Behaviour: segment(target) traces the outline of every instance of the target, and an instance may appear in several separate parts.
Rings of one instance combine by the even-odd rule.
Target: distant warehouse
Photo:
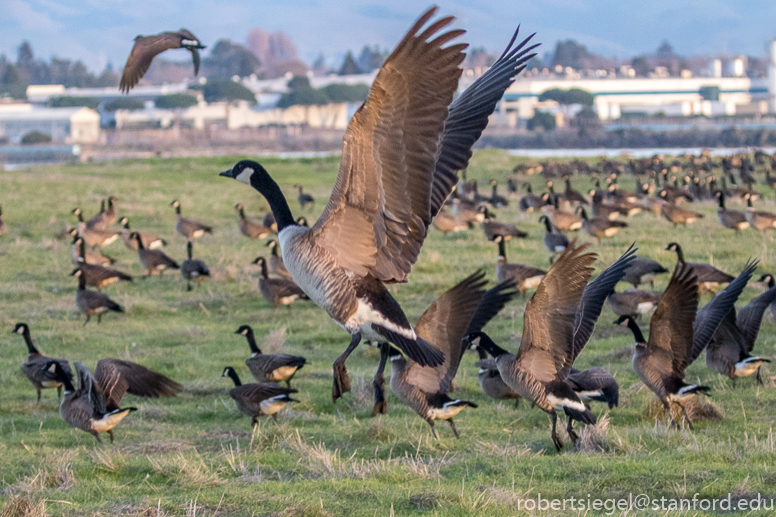
[[[100,115],[92,109],[83,107],[53,108],[35,106],[28,104],[11,104],[9,105],[0,105],[0,139],[16,144],[21,142],[24,135],[35,131],[50,135],[52,142],[59,143],[91,143],[98,142],[100,137]]]

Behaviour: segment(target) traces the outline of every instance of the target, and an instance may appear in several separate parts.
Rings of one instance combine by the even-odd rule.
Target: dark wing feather
[[[95,376],[96,381],[105,397],[108,410],[114,410],[120,408],[120,402],[125,393],[148,398],[173,397],[182,390],[182,386],[168,378],[134,362],[116,359],[103,359],[98,361]]]
[[[758,265],[758,261],[749,260],[740,274],[724,289],[699,311],[693,326],[693,339],[692,352],[688,364],[693,362],[710,342],[722,320],[733,308],[736,301],[756,269]]]
[[[200,57],[198,49],[194,48],[191,48],[190,51],[192,55],[192,59],[194,68],[194,76],[198,75],[198,73],[200,66]]]
[[[585,287],[575,318],[573,335],[571,365],[589,340],[607,297],[617,283],[625,276],[625,272],[631,265],[637,250],[632,243],[629,248],[619,259]]]
[[[92,406],[93,410],[93,415],[103,416],[108,411],[106,401],[100,389],[96,389],[95,379],[86,367],[81,362],[74,362],[79,382],[77,391],[80,396],[86,398]]]
[[[739,311],[737,321],[738,326],[745,338],[747,347],[746,353],[751,353],[758,335],[764,311],[772,303],[776,300],[776,287],[774,287],[750,301],[746,306]]]
[[[169,49],[180,48],[181,38],[178,34],[172,33],[163,33],[158,35],[145,37],[139,36],[136,38],[135,43],[125,65],[119,87],[120,91],[127,93],[134,87],[148,70],[155,56]]]
[[[519,32],[518,27],[502,56],[480,77],[461,94],[450,107],[449,114],[445,124],[440,147],[440,152],[435,167],[431,189],[431,218],[435,217],[451,192],[458,179],[457,173],[467,167],[472,154],[472,147],[487,126],[489,117],[493,112],[497,103],[534,54],[526,55],[539,45],[526,46],[533,34],[512,49]]]
[[[477,271],[440,296],[420,317],[415,327],[418,336],[438,348],[444,355],[444,362],[436,367],[424,367],[414,361],[408,360],[406,378],[409,383],[426,393],[449,392],[450,381],[455,377],[463,352],[462,340],[471,321],[485,293],[484,288],[486,282],[483,271]]]
[[[512,280],[506,280],[485,292],[466,332],[467,335],[476,332],[481,331],[490,320],[504,308],[504,306],[517,296],[519,293],[516,289],[516,283]]]
[[[250,402],[257,404],[264,400],[281,395],[289,395],[293,393],[297,393],[298,389],[283,387],[276,383],[252,383],[237,387],[232,389],[230,392],[237,393],[239,397]]]
[[[464,32],[452,29],[429,41],[431,37],[451,22],[453,18],[443,18],[418,33],[435,12],[434,8],[425,13],[410,30],[381,68],[372,86],[368,99],[358,110],[349,124],[344,139],[340,169],[331,197],[323,214],[310,232],[345,270],[362,277],[370,273],[383,282],[404,282],[417,257],[431,219],[429,206],[431,180],[438,151],[438,143],[461,72],[459,65],[465,57],[462,51],[467,45],[441,46]]]

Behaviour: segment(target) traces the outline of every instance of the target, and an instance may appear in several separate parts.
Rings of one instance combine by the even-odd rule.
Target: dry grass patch
[[[196,457],[191,459],[187,458],[181,453],[171,457],[164,456],[155,458],[150,455],[146,457],[155,473],[159,475],[172,478],[184,486],[192,486],[200,488],[216,486],[221,484],[225,481],[219,476],[220,469],[214,469],[207,465],[195,449]]]
[[[35,501],[27,495],[12,495],[3,506],[0,517],[43,517],[47,515],[44,501]]]
[[[706,397],[694,396],[682,403],[691,422],[697,422],[707,420],[719,420],[725,416],[718,407]],[[667,419],[668,415],[666,409],[658,399],[652,399],[648,404],[644,413],[645,417],[649,419]],[[675,422],[682,425],[684,417],[681,407],[675,403],[671,405],[671,412]]]

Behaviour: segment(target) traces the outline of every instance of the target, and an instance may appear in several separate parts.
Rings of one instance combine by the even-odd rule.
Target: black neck
[[[84,239],[80,239],[79,246],[79,257],[85,260],[85,243]]]
[[[30,333],[29,328],[25,326],[23,330],[23,337],[27,346],[29,354],[39,354],[38,349],[34,345]]]
[[[175,211],[177,215],[181,215],[181,210],[180,205],[176,205],[178,206],[175,206]]]
[[[140,236],[137,232],[133,236],[137,243],[139,251],[144,249],[144,245]]]
[[[544,224],[547,232],[552,233],[553,231],[551,224],[548,217],[547,219],[546,215],[543,219]]]
[[[239,216],[241,219],[245,219],[244,208],[240,207],[238,210]]]
[[[627,326],[632,332],[637,343],[646,343],[646,342],[638,324],[637,324],[633,318],[628,318]]]
[[[276,242],[275,244],[270,246],[271,250],[271,254],[275,256],[278,256],[277,246]],[[274,242],[273,240],[272,242]]]
[[[498,250],[499,256],[504,258],[505,260],[506,258],[505,243],[503,237],[502,238],[498,243]]]
[[[494,197],[497,193],[497,184],[493,184],[492,187],[492,194]]]
[[[749,208],[753,208],[751,197],[752,196],[747,196],[747,207]]]
[[[480,361],[488,358],[488,354],[487,353],[482,347],[478,346],[476,348]]]
[[[570,179],[568,178],[565,179],[565,184],[567,189],[570,190],[572,189]]]
[[[79,285],[78,286],[78,290],[81,291],[86,289],[86,278],[83,270],[80,270],[80,274],[78,276]]]
[[[266,172],[263,174],[258,174],[254,173],[251,177],[251,185],[263,195],[267,200],[270,206],[276,222],[278,234],[288,226],[296,225],[293,216],[286,200],[281,190],[275,181]]]
[[[580,215],[583,220],[588,220],[588,216],[585,209],[581,207],[580,206],[579,212],[580,210]]]
[[[124,228],[129,230],[130,228],[129,221],[127,220],[124,224],[123,226]]]
[[[62,383],[64,387],[64,392],[74,392],[75,389],[69,377],[64,370],[59,362],[55,362],[54,364],[56,380]]]
[[[266,260],[262,260],[261,263],[261,274],[263,278],[267,279],[268,277],[268,270]]]
[[[77,214],[78,221],[80,222],[84,222],[84,220],[81,212],[79,211]]]
[[[495,358],[508,353],[507,351],[501,348],[497,345],[493,341],[488,335],[481,331],[470,334],[475,338],[479,336],[480,340],[477,348],[481,347]]]
[[[251,328],[249,328],[245,336],[248,342],[251,352],[255,354],[261,354],[262,352],[258,347],[256,343],[254,334]]]
[[[193,247],[191,241],[188,241],[187,244],[187,253],[188,259],[192,259],[192,249]]]
[[[109,209],[113,209],[113,200],[112,198],[108,198],[108,203],[107,201],[108,207]]]
[[[230,367],[227,371],[227,375],[232,379],[236,387],[238,387],[242,385],[242,384],[238,375],[234,369]]]
[[[677,259],[680,263],[685,264],[686,264],[685,257],[683,251],[683,249],[679,246],[677,246],[675,252],[676,250],[677,255]]]
[[[724,201],[724,194],[722,191],[718,191],[719,204],[719,208],[725,208]]]
[[[532,187],[530,183],[527,183],[526,186],[526,191],[528,194],[532,194]]]
[[[100,209],[100,213],[104,213],[105,211],[105,200],[102,200],[101,203]]]

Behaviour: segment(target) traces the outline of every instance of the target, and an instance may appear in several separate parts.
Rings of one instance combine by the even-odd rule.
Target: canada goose
[[[649,283],[654,290],[654,280],[657,274],[667,273],[669,271],[653,259],[637,258],[631,262],[631,266],[626,270],[626,274],[623,278],[624,281],[632,284],[634,288],[638,288],[641,283]]]
[[[769,290],[776,285],[776,281],[773,275],[769,273],[764,273],[757,282],[765,282]],[[770,305],[772,317],[776,322],[776,301]]]
[[[275,220],[274,215],[271,210],[265,214],[262,220],[262,225],[269,228],[276,233],[277,231],[277,224]]]
[[[101,202],[100,210],[97,214],[93,216],[86,222],[86,226],[88,229],[104,231],[108,229],[109,224],[105,215],[106,206],[104,198]]]
[[[617,316],[628,315],[637,318],[642,315],[646,315],[656,308],[659,301],[659,297],[649,292],[637,289],[631,289],[616,293],[613,288],[611,292],[607,297],[607,301],[611,309]]]
[[[548,217],[543,215],[539,218],[539,222],[545,224],[545,231],[543,243],[545,247],[551,254],[550,263],[554,261],[555,256],[563,252],[569,244],[569,240],[567,236],[561,233],[555,233],[552,225]]]
[[[271,252],[269,259],[269,272],[279,277],[289,279],[287,280],[292,280],[292,278],[285,266],[282,258],[278,253],[278,245],[276,240],[269,240],[266,245],[266,246],[270,248]]]
[[[296,356],[289,354],[264,354],[257,346],[252,328],[247,325],[242,325],[233,333],[241,335],[246,337],[251,351],[251,356],[245,362],[254,378],[260,383],[267,382],[285,382],[290,388],[290,382],[296,372],[306,364],[306,359],[300,356]]]
[[[488,202],[495,208],[504,207],[508,206],[509,202],[505,196],[498,194],[498,182],[495,180],[491,180],[490,184],[492,188],[492,192]]]
[[[187,281],[187,291],[191,291],[191,281],[196,280],[198,287],[204,279],[210,276],[209,268],[202,259],[192,259],[192,249],[193,245],[191,241],[187,241],[187,258],[180,266],[181,276]]]
[[[591,206],[592,212],[595,218],[607,219],[610,221],[614,221],[618,219],[620,215],[626,215],[621,212],[619,208],[611,204],[605,204],[602,199],[601,195],[594,189],[589,191],[592,198],[592,204]]]
[[[4,235],[7,231],[7,226],[3,219],[2,214],[2,207],[0,204],[0,235]]]
[[[166,32],[151,36],[136,36],[134,45],[125,65],[119,87],[120,91],[127,93],[134,87],[147,71],[156,55],[170,49],[183,48],[191,52],[194,68],[194,75],[198,74],[200,62],[199,50],[206,48],[191,32],[185,29],[181,29],[176,32]]]
[[[112,265],[116,261],[112,258],[92,250],[86,249],[81,254],[81,246],[75,243],[80,239],[77,229],[72,229],[70,235],[74,237],[71,246],[71,262],[74,266],[78,266],[80,262],[79,258],[84,256],[84,261],[89,264],[100,265],[106,267]]]
[[[552,224],[554,226],[564,233],[571,231],[579,230],[583,226],[583,221],[579,215],[560,210],[555,205],[558,199],[556,195],[553,199],[553,204],[545,205],[542,209]]]
[[[606,403],[610,409],[617,406],[619,402],[619,387],[614,377],[605,369],[601,367],[593,367],[582,371],[572,368],[570,370],[567,378],[567,382],[581,400],[592,400]]]
[[[747,208],[745,214],[746,219],[751,225],[762,233],[768,230],[776,228],[776,214],[763,211],[755,211],[752,205],[752,201],[751,196],[747,194],[745,197],[747,204]]]
[[[98,321],[98,325],[101,321],[101,317],[103,313],[111,311],[116,312],[124,312],[123,308],[103,293],[86,289],[86,278],[82,269],[78,268],[71,273],[71,276],[77,276],[79,283],[76,293],[76,305],[87,317],[84,324],[88,323],[92,315],[97,315]]]
[[[241,233],[245,236],[251,239],[263,239],[269,236],[272,232],[271,228],[259,224],[246,218],[244,211],[244,205],[238,202],[235,206],[239,216],[239,228]]]
[[[301,227],[309,228],[309,225],[307,219],[304,217],[299,217],[296,222],[297,225]]]
[[[119,238],[119,234],[115,232],[107,230],[93,229],[88,227],[84,221],[80,208],[76,208],[71,212],[78,217],[78,221],[77,225],[78,235],[84,239],[87,245],[91,247],[98,246],[102,248],[112,243]]]
[[[771,362],[768,359],[751,355],[759,332],[763,314],[766,308],[776,300],[776,288],[772,288],[750,301],[751,302],[740,310],[736,319],[735,307],[726,315],[708,346],[706,354],[706,361],[708,368],[730,378],[735,388],[736,378],[756,374],[756,382],[761,385],[760,368],[763,362]]]
[[[269,278],[266,259],[261,256],[256,258],[253,263],[261,266],[261,275],[258,283],[260,292],[265,299],[273,304],[274,308],[284,305],[288,306],[297,299],[309,299],[307,294],[291,279],[279,278]]]
[[[484,213],[473,207],[474,206],[464,202],[461,198],[456,197],[452,199],[452,214],[456,219],[459,226],[465,226],[468,228],[473,228],[476,223],[480,223],[484,221],[485,217]]]
[[[83,239],[79,237],[74,244],[79,247],[79,262],[75,265],[82,270],[86,279],[86,285],[95,287],[100,291],[105,286],[120,281],[124,281],[133,282],[133,277],[115,269],[93,264],[88,264],[85,260],[85,245]]]
[[[679,207],[671,202],[667,202],[660,206],[661,215],[675,226],[680,225],[685,226],[694,222],[698,219],[704,218],[703,214]],[[663,190],[661,194],[666,193]]]
[[[107,226],[111,226],[117,221],[117,217],[116,208],[114,202],[118,199],[112,195],[107,198],[107,208],[102,212],[103,218]]]
[[[144,248],[151,249],[156,249],[167,245],[167,241],[154,235],[143,232],[134,231],[139,235]],[[129,221],[127,217],[123,217],[120,222],[123,227],[121,234],[122,241],[127,248],[136,251],[139,249],[136,241],[130,237],[133,231],[130,227]]]
[[[697,311],[699,296],[696,276],[693,269],[682,263],[677,263],[668,286],[660,298],[657,309],[650,321],[650,341],[645,340],[638,325],[631,316],[622,316],[614,323],[628,326],[633,333],[636,343],[632,364],[637,375],[646,386],[654,392],[668,412],[672,425],[678,427],[671,415],[671,404],[677,402],[691,431],[692,424],[682,402],[697,393],[710,391],[709,387],[697,385],[688,385],[683,381],[686,369],[708,345],[724,317],[730,310],[751,276],[757,264],[750,262],[733,282],[702,309]]]
[[[513,237],[518,238],[526,238],[528,234],[518,229],[513,225],[494,221],[494,215],[488,210],[487,206],[482,206],[480,210],[482,211],[484,218],[481,224],[482,229],[487,239],[493,241],[496,235],[501,235],[506,241]]]
[[[148,398],[173,397],[182,390],[182,386],[176,382],[141,365],[130,361],[115,359],[100,359],[93,376],[85,366],[78,362],[74,363],[79,381],[78,389],[74,388],[69,376],[58,361],[48,362],[47,368],[52,369],[58,381],[64,385],[65,395],[60,405],[59,412],[61,418],[72,427],[80,429],[92,435],[100,442],[99,434],[107,432],[112,444],[114,439],[113,428],[132,411],[137,409],[133,407],[121,408],[120,403],[125,393]]]
[[[484,349],[476,346],[480,359],[474,364],[478,369],[478,383],[485,394],[491,398],[498,400],[515,400],[515,407],[519,407],[520,396],[510,387],[504,382],[498,369],[496,361],[488,356]]]
[[[137,244],[137,252],[138,258],[141,264],[146,271],[147,276],[151,276],[155,270],[162,276],[165,269],[180,269],[178,263],[162,251],[157,249],[157,250],[146,249],[143,245],[142,240],[137,232],[132,232],[130,238]]]
[[[453,215],[449,214],[443,210],[442,210],[433,218],[432,224],[445,235],[451,231],[456,233],[467,230],[468,226],[465,222],[461,223],[458,218]]]
[[[176,223],[175,228],[178,233],[190,240],[193,239],[202,237],[205,233],[212,234],[213,232],[213,228],[197,221],[181,217],[180,202],[176,199],[170,204],[175,208],[176,214]]]
[[[306,207],[308,204],[312,206],[316,203],[312,195],[303,192],[303,188],[302,185],[294,185],[294,188],[298,189],[297,201],[302,208]]]
[[[470,343],[479,338],[478,346],[483,348],[494,357],[503,381],[516,392],[550,415],[552,420],[551,435],[558,453],[564,445],[556,433],[557,410],[562,408],[568,417],[567,431],[574,444],[578,438],[572,427],[572,420],[594,425],[596,418],[579,398],[568,381],[568,376],[575,360],[590,338],[607,294],[622,277],[635,251],[632,247],[592,282],[587,284],[593,271],[592,264],[596,259],[596,254],[585,252],[589,245],[576,246],[572,244],[561,255],[550,270],[527,305],[524,317],[523,333],[518,354],[511,354],[496,345],[486,333],[478,332],[466,336]]]
[[[724,227],[734,230],[736,234],[739,234],[741,230],[749,228],[750,224],[745,213],[737,210],[731,210],[726,208],[724,202],[725,197],[723,191],[719,190],[714,193],[719,202],[719,206],[717,210],[718,219]]]
[[[628,224],[620,221],[611,221],[605,218],[601,218],[597,217],[590,219],[584,207],[580,206],[577,211],[583,219],[582,228],[590,235],[595,238],[597,243],[600,245],[602,238],[614,236],[620,229],[628,227]]]
[[[698,281],[698,287],[700,291],[707,290],[713,293],[718,286],[723,283],[728,283],[732,281],[734,277],[708,264],[698,263],[686,263],[682,247],[676,241],[668,244],[666,251],[676,251],[678,263],[688,265],[692,270]]]
[[[514,263],[508,263],[506,257],[505,242],[502,236],[497,235],[494,239],[498,246],[498,256],[496,266],[496,277],[498,282],[503,282],[509,280],[513,280],[516,284],[517,289],[524,296],[526,291],[539,285],[547,272],[543,270],[522,264]]]
[[[542,207],[545,203],[541,196],[534,194],[530,183],[527,182],[523,184],[527,193],[519,199],[519,207],[521,211],[532,212]]]
[[[572,188],[570,179],[569,175],[564,178],[565,186],[564,195],[566,199],[570,202],[574,203],[575,202],[581,205],[585,205],[589,204],[587,200],[581,193],[576,190]]]
[[[237,409],[246,415],[251,417],[251,427],[258,425],[258,417],[265,415],[272,415],[273,420],[277,423],[277,413],[291,402],[298,402],[298,400],[292,399],[290,395],[299,391],[295,389],[283,387],[276,383],[247,384],[243,385],[233,367],[226,366],[221,377],[230,377],[236,386],[228,392],[235,402]]]
[[[28,356],[27,361],[20,367],[23,373],[36,389],[37,395],[37,403],[40,403],[42,389],[57,388],[58,398],[61,400],[63,385],[48,368],[49,362],[56,362],[60,363],[65,375],[72,380],[72,372],[68,361],[64,359],[52,359],[42,354],[35,346],[31,338],[29,327],[26,323],[17,323],[12,332],[22,335],[28,348]]]
[[[463,32],[450,30],[431,42],[426,41],[452,21],[451,17],[440,19],[423,32],[418,33],[436,11],[434,7],[422,15],[381,68],[367,100],[350,121],[345,137],[339,176],[326,208],[312,230],[296,225],[280,188],[259,163],[244,160],[220,174],[253,186],[268,200],[277,222],[284,264],[300,287],[341,326],[353,336],[347,349],[335,362],[334,400],[350,389],[344,362],[362,339],[394,343],[413,360],[425,366],[436,366],[444,359],[440,351],[418,338],[400,307],[387,290],[384,283],[405,282],[420,250],[428,227],[457,182],[457,171],[465,168],[471,155],[471,147],[478,139],[496,105],[530,54],[525,46],[530,37],[512,49],[517,31],[505,52],[492,67],[451,103],[460,76],[463,45],[441,46]],[[376,133],[375,124],[384,129]]]

